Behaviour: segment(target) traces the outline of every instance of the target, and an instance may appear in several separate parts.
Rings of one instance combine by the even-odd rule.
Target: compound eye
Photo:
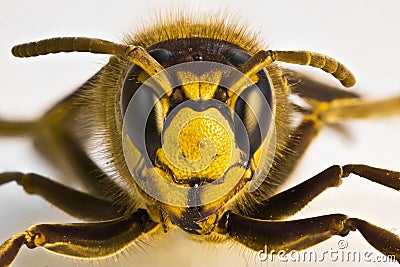
[[[261,145],[265,138],[268,132],[272,117],[272,113],[269,105],[259,87],[255,85],[252,85],[242,93],[236,103],[235,110],[245,127],[248,136],[250,147],[250,155],[253,155]],[[235,121],[235,128],[237,123]]]
[[[139,133],[145,129],[145,140],[133,139],[134,144],[141,153],[146,153],[149,155],[154,155],[155,151],[161,146],[161,133],[163,121],[163,109],[158,97],[154,90],[150,86],[143,84],[139,76],[146,75],[142,69],[136,65],[133,65],[127,74],[124,81],[121,96],[121,110],[123,119],[125,123],[124,127],[128,131],[136,136],[144,136]],[[161,64],[168,63],[172,57],[172,53],[168,50],[164,49],[154,49],[148,53]],[[134,105],[130,105],[130,103],[134,95],[136,100]],[[138,87],[142,87],[144,88],[138,92]],[[146,147],[142,147],[144,143]]]
[[[166,49],[154,49],[150,51],[149,50],[149,54],[162,65],[167,63],[170,62],[170,61],[172,57],[172,52]]]
[[[219,87],[216,91],[214,95],[214,98],[220,101],[225,103],[227,101],[228,97],[228,95],[226,89],[221,88]]]
[[[237,49],[229,49],[225,54],[226,57],[229,61],[231,63],[235,66],[239,66],[241,65],[251,58],[250,54],[249,54],[243,50]]]
[[[250,86],[241,93],[235,105],[235,110],[245,127],[249,138],[250,148],[250,155],[253,155],[261,145],[265,138],[268,132],[272,117],[272,92],[271,83],[267,75],[266,71],[262,70],[257,73],[258,82]],[[234,66],[240,66],[252,57],[246,52],[239,49],[231,49],[227,52],[226,56]]]
[[[133,65],[127,74],[123,86],[121,96],[121,107],[122,115],[124,116],[128,105],[132,97],[136,92],[142,83],[138,79],[139,75],[144,74],[144,71],[139,67],[137,65]],[[166,49],[153,49],[148,53],[162,65],[167,63],[171,61],[172,56],[172,52]]]
[[[124,117],[124,128],[130,135],[137,136],[144,136],[145,141],[138,138],[133,138],[131,139],[137,149],[143,154],[147,154],[151,157],[155,154],[156,150],[161,146],[161,136],[162,126],[164,121],[163,116],[163,109],[158,96],[156,94],[152,88],[146,85],[142,85],[142,89],[137,91],[134,98],[135,102],[129,104]]]

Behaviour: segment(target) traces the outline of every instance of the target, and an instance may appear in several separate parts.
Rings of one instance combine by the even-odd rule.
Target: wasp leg
[[[88,155],[76,139],[67,132],[63,130],[61,126],[57,125],[53,130],[42,134],[38,134],[34,141],[37,149],[55,166],[70,177],[75,177],[79,179],[90,193],[98,197],[106,197],[107,193],[103,188],[106,182],[109,187],[116,187],[112,180],[107,178],[108,177]]]
[[[358,98],[346,98],[338,99],[328,102],[320,102],[315,108],[310,115],[304,116],[303,120],[296,129],[292,132],[282,152],[276,155],[274,162],[285,162],[285,166],[276,166],[277,172],[272,167],[269,177],[269,181],[275,182],[275,184],[282,184],[294,170],[310,144],[322,129],[325,124],[341,123],[347,120],[356,119],[388,116],[393,115],[400,115],[400,96],[376,101],[370,101]],[[268,184],[269,187],[273,187],[273,184]],[[268,189],[264,191],[269,192]]]
[[[328,188],[338,186],[341,184],[342,168],[336,165],[325,170],[320,173],[296,186],[286,190],[260,202],[256,203],[255,210],[257,210],[257,214],[252,214],[249,216],[259,219],[266,219],[271,220],[282,219],[295,214],[298,212],[316,197]]]
[[[103,222],[87,223],[63,224],[40,224],[29,227],[24,233],[16,235],[3,243],[0,247],[0,266],[7,266],[11,264],[23,244],[32,249],[38,247],[42,247],[48,250],[64,255],[85,258],[95,258],[106,257],[112,254],[118,253],[137,239],[143,234],[148,232],[156,227],[158,223],[152,221],[145,210],[139,210],[129,216],[123,217],[113,220]]]
[[[219,224],[221,233],[227,234],[233,239],[256,251],[263,250],[266,246],[269,251],[273,250],[277,251],[282,250],[288,251],[295,250],[302,250],[317,244],[335,235],[345,236],[351,231],[359,230],[366,240],[374,247],[386,255],[394,255],[397,261],[400,261],[400,237],[391,232],[371,224],[361,219],[353,218],[340,214],[335,214],[290,221],[275,221],[254,219],[235,214],[231,212],[226,212]]]
[[[331,187],[336,187],[342,184],[342,178],[349,176],[352,173],[369,180],[399,191],[400,189],[400,172],[376,168],[365,165],[346,165],[342,167],[338,165],[334,165],[311,178],[303,182],[296,186],[282,192],[256,204],[255,208],[258,212],[251,216],[260,219],[282,219],[295,214],[321,193]]]
[[[51,111],[40,120],[29,122],[8,121],[0,120],[0,136],[25,137],[32,138],[38,151],[54,166],[60,170],[62,176],[71,177],[76,177],[85,187],[91,194],[101,198],[107,196],[107,192],[105,192],[103,188],[105,184],[110,188],[117,188],[117,186],[98,166],[88,155],[76,139],[58,124],[52,125],[47,117],[51,115]],[[47,128],[51,130],[42,130]]]
[[[107,177],[104,173],[92,160],[72,136],[62,129],[61,125],[50,125],[50,122],[47,122],[47,118],[49,114],[38,121],[10,121],[0,120],[0,135],[7,137],[27,137],[32,138],[37,149],[54,165],[60,168],[65,173],[69,173],[65,176],[72,177],[77,177],[83,182],[85,187],[93,194],[97,196],[104,196],[101,181],[104,181]],[[50,127],[51,131],[42,130]]]
[[[289,169],[283,173],[289,174],[293,171],[300,157],[305,154],[306,150],[314,138],[321,130],[324,124],[335,123],[341,123],[347,120],[377,117],[381,117],[393,115],[400,115],[400,96],[376,101],[369,101],[358,98],[348,98],[338,99],[328,102],[320,102],[311,114],[305,117],[298,127],[291,133],[286,145],[287,149],[282,152],[282,155],[277,155],[277,161],[282,159],[285,164],[285,168],[289,167]],[[296,150],[296,153],[291,152]]]
[[[0,119],[0,135],[3,136],[15,137],[18,136],[28,136],[32,134],[32,130],[34,129],[35,122],[27,121],[8,121]]]
[[[251,206],[247,206],[243,210],[239,205],[235,210],[244,215],[250,215],[251,217],[263,219],[276,219],[292,215],[315,197],[327,188],[317,184],[315,192],[307,197],[298,195],[298,196],[288,194],[285,198],[292,198],[298,202],[291,210],[283,209],[273,209],[271,197],[273,197],[272,192],[287,179],[297,166],[308,147],[321,130],[325,123],[334,122],[340,122],[350,119],[392,115],[400,113],[400,97],[395,98],[390,98],[378,101],[368,101],[357,98],[345,99],[338,99],[331,102],[321,102],[311,115],[305,116],[303,120],[297,128],[292,132],[283,149],[280,154],[275,154],[274,165],[265,181],[257,190],[256,195],[261,196]],[[343,169],[344,177],[351,172],[389,187],[399,190],[398,172],[395,172],[371,167],[364,165],[347,165]],[[315,181],[328,179],[324,183],[335,177],[329,178],[330,171],[326,170],[329,172],[319,174]],[[303,190],[297,191],[300,194],[305,193],[312,188],[308,188]],[[279,207],[285,202],[275,204]],[[349,111],[342,113],[341,108]],[[285,162],[285,166],[281,166],[280,162]],[[250,199],[252,198],[249,192],[249,196],[244,196]]]
[[[27,193],[40,196],[52,204],[56,206],[73,217],[88,221],[96,221],[114,219],[121,216],[116,207],[113,206],[109,201],[72,189],[61,184],[39,175],[31,173],[25,174],[17,172],[6,172],[4,173],[0,173],[0,185],[13,181],[14,181],[21,185]]]
[[[89,90],[97,80],[102,71],[100,71],[79,88],[75,92],[58,103],[44,114],[41,118],[31,121],[8,121],[0,118],[0,136],[13,137],[26,137],[32,139],[36,148],[45,159],[56,169],[60,171],[60,178],[69,181],[80,182],[91,194],[101,198],[108,197],[114,193],[104,189],[104,185],[108,188],[119,188],[117,184],[111,179],[104,172],[90,157],[84,147],[88,139],[98,131],[91,129],[86,129],[87,125],[79,119],[79,114],[83,114],[88,111],[85,106],[81,104],[79,97],[85,90]]]
[[[390,98],[374,101],[368,101],[361,99],[338,99],[331,102],[323,102],[317,107],[317,111],[319,119],[325,123],[339,123],[349,119],[358,119],[380,117],[395,115],[400,115],[400,96]]]
[[[273,219],[268,216],[282,216],[279,212],[275,215],[267,213],[263,206],[268,201],[275,193],[280,188],[278,187],[286,181],[297,166],[301,158],[322,127],[322,122],[310,116],[309,116],[303,120],[297,128],[290,133],[290,137],[287,141],[281,152],[275,154],[274,163],[268,174],[268,176],[260,186],[253,192],[245,191],[243,195],[244,199],[251,200],[256,199],[256,201],[252,201],[251,205],[236,205],[234,208],[238,213],[256,218]],[[284,162],[284,166],[280,165]]]
[[[359,164],[351,164],[343,166],[343,172],[342,177],[347,177],[351,173],[352,173],[369,180],[399,191],[400,191],[400,172],[397,172],[385,169],[371,167],[371,166]]]
[[[342,90],[338,88],[320,82],[307,75],[297,72],[293,75],[291,75],[290,70],[285,70],[285,77],[289,84],[293,84],[291,88],[292,93],[296,94],[303,98],[311,105],[313,109],[302,112],[317,115],[318,119],[327,124],[331,124],[340,123],[346,120],[353,119],[358,119],[380,117],[395,115],[400,115],[400,96],[393,97],[374,101],[362,99],[360,96],[354,93]]]

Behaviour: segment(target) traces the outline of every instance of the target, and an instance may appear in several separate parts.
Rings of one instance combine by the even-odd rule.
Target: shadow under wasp
[[[230,238],[256,251],[266,247],[277,250],[299,250],[307,248],[336,235],[344,236],[357,229],[373,247],[387,255],[393,255],[399,260],[400,240],[397,235],[360,219],[340,214],[333,214],[298,220],[282,221],[297,212],[327,188],[339,186],[343,178],[352,173],[400,191],[400,176],[398,172],[355,164],[342,166],[334,165],[295,187],[277,194],[276,190],[290,175],[302,155],[324,124],[338,123],[351,119],[399,114],[400,97],[368,102],[353,94],[324,84],[306,75],[281,68],[275,62],[313,66],[331,74],[346,87],[354,86],[355,78],[347,68],[333,58],[315,52],[263,50],[255,39],[234,23],[223,24],[218,21],[190,21],[183,17],[175,21],[167,21],[125,40],[123,44],[90,38],[55,38],[15,46],[12,51],[18,58],[62,52],[89,52],[113,55],[108,64],[76,91],[47,112],[38,122],[0,121],[1,135],[32,137],[41,152],[71,175],[79,177],[87,187],[88,193],[78,191],[34,173],[6,172],[0,174],[1,184],[15,181],[29,193],[39,195],[72,216],[90,222],[79,224],[37,224],[3,242],[0,248],[0,266],[11,264],[22,245],[32,248],[41,247],[60,254],[85,258],[101,258],[117,253],[147,234],[165,234],[172,227],[177,227],[198,239],[219,242]],[[101,144],[102,166],[87,151],[87,143]],[[309,105],[301,106],[291,102],[290,95],[301,96]],[[295,116],[301,117],[300,124],[290,121]]]

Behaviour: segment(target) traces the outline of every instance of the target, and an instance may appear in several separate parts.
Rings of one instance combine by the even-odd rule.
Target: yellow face
[[[232,164],[232,153],[238,154],[237,148],[234,142],[234,135],[230,126],[216,108],[213,108],[200,112],[195,111],[187,107],[180,110],[165,132],[163,146],[157,152],[156,158],[159,164],[165,166],[171,170],[174,175],[173,179],[176,183],[189,185],[190,181],[195,178],[204,178],[204,182],[211,182],[221,177]]]
[[[175,224],[185,228],[190,232],[199,227],[196,233],[207,233],[213,229],[218,217],[218,209],[238,191],[244,185],[245,171],[247,167],[243,152],[236,143],[233,123],[229,119],[230,114],[222,114],[220,109],[213,105],[203,110],[195,110],[203,103],[213,101],[204,97],[196,100],[189,100],[177,107],[168,115],[172,117],[165,123],[162,138],[162,145],[157,151],[155,157],[155,172],[163,179],[169,181],[169,188],[163,183],[154,183],[158,188],[158,192],[165,192],[165,195],[161,194],[161,203],[172,197],[181,197],[182,205],[164,205],[164,210]],[[209,91],[215,91],[215,86],[204,83],[191,83],[190,90],[201,88],[203,94],[213,95]],[[202,207],[201,215],[188,225],[185,218],[193,215],[188,207],[194,208]],[[185,194],[173,193],[176,191],[185,192]],[[185,90],[189,90],[188,86],[182,86]],[[171,191],[172,184],[175,189]],[[183,188],[188,190],[178,190]]]
[[[221,177],[232,163],[231,160],[234,147],[234,134],[229,124],[217,108],[209,108],[203,111],[195,111],[190,106],[179,108],[178,112],[174,112],[173,118],[164,132],[162,146],[157,152],[156,158],[159,165],[164,166],[170,170],[173,174],[171,178],[173,182],[188,185],[214,181]],[[202,74],[200,77],[191,72],[185,71],[177,72],[177,77],[182,85],[181,89],[187,98],[197,101],[205,101],[211,99],[218,88],[222,72],[210,72]],[[197,82],[205,80],[212,82]]]
[[[266,72],[248,77],[239,71],[237,67],[210,61],[200,60],[180,63],[167,67],[164,72],[147,78],[135,65],[127,75],[122,93],[123,99],[127,92],[134,92],[125,108],[123,106],[125,138],[124,145],[125,159],[133,177],[146,198],[151,197],[161,205],[172,222],[191,232],[201,223],[202,234],[213,228],[221,208],[245,186],[253,176],[258,165],[266,166],[259,176],[265,179],[271,157],[264,156],[269,152],[273,155],[275,146],[267,146],[275,141],[269,132],[272,115],[270,104],[273,103],[271,86]],[[164,52],[159,48],[155,52],[148,53],[165,58],[170,53],[178,52]],[[247,53],[234,47],[234,52],[244,60],[248,58]],[[187,217],[192,217],[192,226],[185,225]],[[190,42],[203,43],[203,39],[191,39]],[[206,40],[221,46],[228,46],[217,41]],[[165,92],[165,84],[170,85],[170,90]],[[198,51],[206,56],[208,51]],[[210,219],[212,214],[217,215],[214,219]],[[200,208],[201,212],[192,210]],[[235,59],[230,59],[238,65]]]

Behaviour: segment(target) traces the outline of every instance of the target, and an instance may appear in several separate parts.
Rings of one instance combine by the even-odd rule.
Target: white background
[[[34,118],[38,116],[59,99],[72,91],[99,69],[107,57],[82,53],[57,55],[28,59],[15,59],[9,51],[14,44],[59,36],[80,36],[95,37],[118,41],[124,32],[131,32],[158,10],[170,10],[183,5],[196,12],[203,12],[227,9],[237,13],[264,37],[273,49],[304,49],[322,52],[342,61],[354,72],[358,80],[357,85],[352,89],[370,98],[379,98],[400,94],[400,36],[398,28],[400,24],[398,13],[400,6],[396,0],[390,1],[288,1],[155,1],[67,1],[63,2],[38,0],[34,1],[3,0],[0,6],[0,116],[8,118]],[[308,152],[300,167],[287,186],[296,184],[333,164],[363,163],[378,167],[400,170],[399,152],[400,118],[361,121],[347,124],[352,138],[346,138],[328,129],[319,136]],[[340,188],[329,190],[314,201],[295,218],[301,218],[332,213],[343,213],[365,219],[400,234],[399,193],[351,175]],[[175,238],[165,240],[159,245],[144,245],[146,252],[129,253],[118,262],[101,263],[102,266],[205,266],[266,266],[255,260],[255,255],[238,246],[229,246],[198,244],[178,234]],[[14,184],[0,187],[0,240],[4,240],[32,224],[42,222],[67,222],[74,221],[39,198],[27,195]],[[0,139],[0,171],[16,170],[54,176],[55,172],[50,168],[31,150],[30,144],[27,140]],[[89,262],[68,259],[37,249],[31,251],[23,247],[13,266],[89,266]],[[362,238],[359,233],[352,233],[346,239],[351,250],[368,250],[379,256]],[[314,248],[319,251],[330,248],[337,249],[338,236]],[[274,263],[270,266],[301,266],[302,264]],[[323,78],[331,80],[330,76],[314,72]],[[386,266],[362,263],[363,266]]]

